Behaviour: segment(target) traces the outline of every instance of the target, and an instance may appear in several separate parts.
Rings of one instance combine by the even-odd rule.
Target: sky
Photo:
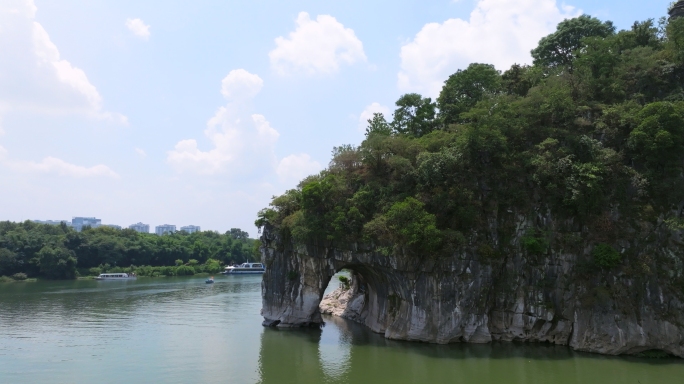
[[[151,224],[199,225],[202,229],[222,232],[238,227],[257,237],[254,221],[259,210],[267,206],[272,197],[297,186],[299,180],[326,167],[333,147],[345,144],[358,145],[364,138],[365,121],[378,111],[390,118],[396,101],[403,93],[416,92],[435,99],[446,77],[473,62],[489,63],[504,71],[515,63],[531,63],[530,50],[562,20],[586,14],[614,22],[618,29],[628,29],[634,21],[664,16],[670,0],[581,0],[562,2],[551,0],[326,0],[253,1],[197,0],[187,1],[77,0],[0,0],[0,220],[70,220],[75,216],[96,216],[105,224],[128,225],[139,222]]]

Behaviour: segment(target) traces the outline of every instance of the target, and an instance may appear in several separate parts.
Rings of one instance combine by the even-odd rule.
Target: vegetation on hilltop
[[[136,232],[130,229],[119,230],[107,227],[86,228],[80,233],[63,224],[58,226],[30,222],[16,223],[6,221],[0,223],[0,276],[5,275],[40,277],[59,279],[75,278],[79,272],[83,275],[105,272],[135,272],[139,275],[189,275],[199,272],[215,273],[220,271],[220,265],[226,263],[238,263],[258,259],[258,241],[249,238],[247,232],[234,228],[224,234],[208,231],[192,233],[178,232],[161,236]]]
[[[359,146],[345,145],[334,148],[328,169],[302,180],[297,187],[273,199],[269,207],[258,212],[257,227],[269,225],[300,242],[323,240],[340,246],[357,241],[374,244],[384,252],[402,251],[425,257],[438,255],[469,243],[479,244],[478,252],[484,257],[495,257],[507,243],[493,244],[488,237],[486,218],[537,209],[571,220],[580,228],[613,228],[611,210],[620,209],[619,220],[656,222],[658,217],[667,218],[669,224],[682,226],[684,139],[684,19],[635,22],[631,29],[617,32],[612,23],[585,16],[561,22],[554,33],[543,38],[533,51],[534,65],[514,65],[503,73],[488,64],[474,63],[448,77],[436,102],[417,93],[400,96],[391,120],[377,112],[368,122],[365,140]],[[545,252],[548,243],[545,234],[531,231],[522,242],[530,254]],[[613,267],[620,256],[607,244],[598,248],[599,267]],[[597,245],[616,240],[595,231]],[[514,228],[499,228],[502,240],[513,235]]]

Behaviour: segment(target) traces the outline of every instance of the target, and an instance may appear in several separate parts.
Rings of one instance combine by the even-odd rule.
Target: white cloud
[[[5,12],[11,14],[15,14],[23,16],[23,17],[32,18],[34,17],[37,10],[37,7],[34,5],[33,0],[16,0],[14,1],[10,0],[6,2],[5,1],[2,7],[0,7],[0,11]]]
[[[0,3],[0,51],[5,59],[0,61],[0,108],[4,114],[20,111],[45,114],[80,114],[95,118],[110,120],[126,124],[126,117],[119,114],[103,111],[102,106],[102,98],[95,86],[90,82],[85,72],[60,56],[60,52],[42,25],[35,21],[36,8],[32,0],[5,0]]]
[[[288,39],[281,36],[275,39],[276,48],[269,53],[272,68],[281,75],[296,73],[317,74],[324,74],[337,72],[341,64],[351,65],[357,62],[365,62],[366,58],[362,43],[356,36],[353,30],[345,27],[333,17],[329,15],[318,15],[315,21],[311,19],[308,13],[300,12],[296,21],[296,29],[288,34]]]
[[[387,107],[380,104],[376,102],[374,102],[367,106],[360,115],[358,121],[358,130],[364,132],[368,125],[368,120],[373,118],[373,113],[382,113],[388,120],[392,118],[391,114],[391,110]]]
[[[223,79],[221,92],[229,101],[226,106],[220,107],[215,114],[208,122],[204,134],[213,147],[205,151],[200,149],[196,139],[187,139],[179,141],[172,150],[167,152],[167,160],[177,171],[204,174],[215,174],[224,172],[243,173],[260,166],[272,166],[275,162],[274,146],[280,134],[270,124],[263,115],[250,113],[250,101],[260,90],[263,85],[263,79],[242,69],[232,71]]]
[[[44,28],[38,22],[33,22],[33,44],[37,58],[46,66],[53,66],[58,80],[74,89],[85,97],[90,105],[95,109],[100,109],[102,101],[102,99],[96,88],[89,81],[84,71],[71,65],[68,61],[60,59],[60,55],[57,47],[53,44]]]
[[[52,157],[47,157],[40,162],[23,162],[19,161],[11,162],[4,162],[5,165],[16,171],[24,173],[31,173],[54,174],[61,176],[65,176],[77,178],[104,177],[118,179],[119,175],[107,166],[101,164],[90,167],[86,167],[73,164],[64,161],[58,158]],[[0,150],[0,155],[2,155],[2,150]]]
[[[290,155],[278,161],[275,152],[275,147],[280,135],[263,115],[250,112],[250,100],[256,96],[263,86],[263,79],[242,69],[232,71],[223,79],[221,92],[228,101],[227,105],[218,108],[214,116],[209,119],[204,134],[212,146],[204,151],[196,139],[187,139],[179,141],[167,154],[167,161],[177,172],[208,175],[223,174],[240,174],[260,180],[263,176],[275,173],[281,182],[290,184],[321,170],[322,166],[307,154]]]
[[[147,156],[147,154],[143,149],[139,148],[134,148],[137,154],[142,158],[146,158]]]
[[[145,25],[141,19],[137,18],[134,19],[128,18],[125,23],[125,25],[132,33],[141,38],[148,41],[150,34],[150,25]]]
[[[258,75],[250,73],[243,69],[238,69],[236,70],[232,70],[222,81],[222,87],[221,92],[226,99],[231,100],[246,100],[254,98],[260,91],[263,86],[263,80]]]
[[[282,159],[277,165],[276,172],[281,181],[285,183],[290,182],[297,182],[310,175],[317,173],[324,168],[321,165],[321,164],[311,159],[310,155],[303,153],[296,155],[290,155]]]
[[[231,170],[237,172],[243,171],[265,161],[273,163],[275,159],[273,148],[279,134],[262,115],[254,114],[244,117],[234,104],[219,108],[216,114],[209,122],[204,134],[211,141],[213,148],[207,151],[200,150],[196,139],[188,139],[179,141],[172,151],[168,152],[167,161],[178,171],[188,171],[201,174],[215,174]]]
[[[531,63],[530,50],[534,48],[542,37],[554,31],[557,24],[564,19],[578,16],[580,12],[569,6],[558,7],[556,0],[479,0],[468,21],[460,19],[450,19],[441,24],[437,23],[427,23],[415,37],[401,48],[401,69],[398,75],[398,87],[403,92],[420,92],[428,96],[436,97],[448,76],[460,69],[464,69],[472,62],[493,64],[499,69],[505,70],[514,63]]]

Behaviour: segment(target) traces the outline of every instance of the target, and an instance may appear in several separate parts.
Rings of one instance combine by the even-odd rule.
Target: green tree
[[[593,249],[592,254],[594,258],[595,263],[599,266],[605,268],[612,268],[617,266],[621,262],[622,256],[619,252],[609,245],[601,243],[599,244]]]
[[[666,28],[667,42],[666,47],[669,54],[674,61],[679,64],[684,64],[684,17],[679,17],[669,22]]]
[[[408,249],[417,254],[425,254],[429,255],[437,250],[441,242],[441,234],[436,225],[436,219],[434,215],[425,211],[423,203],[412,197],[409,197],[402,201],[396,203],[385,213],[387,228],[392,238],[399,244],[407,247]]]
[[[575,61],[575,68],[583,82],[585,97],[592,100],[604,100],[610,103],[621,101],[624,97],[624,88],[615,73],[619,66],[621,59],[619,52],[618,39],[613,37],[609,38],[597,37],[588,37],[583,40],[584,46],[582,53]]]
[[[46,245],[36,254],[40,268],[40,271],[45,277],[53,279],[73,279],[76,275],[76,268],[77,260],[74,256],[73,252],[61,246]]]
[[[441,122],[446,125],[453,124],[461,121],[460,118],[461,113],[466,112],[487,95],[499,92],[502,84],[502,80],[500,72],[495,69],[493,65],[475,63],[469,65],[467,69],[463,70],[459,70],[448,78],[437,99],[437,106],[439,109],[439,117]]]
[[[436,105],[432,102],[431,98],[424,98],[420,95],[415,93],[409,93],[401,96],[396,103],[397,108],[394,113],[391,127],[400,134],[409,135],[415,137],[420,137],[431,132],[435,127],[435,112]]]
[[[629,135],[628,145],[632,152],[632,156],[646,166],[649,170],[657,175],[664,176],[681,172],[681,162],[684,155],[684,102],[673,103],[667,102],[656,102],[646,105],[637,115],[638,125]]]
[[[531,67],[526,65],[513,64],[510,69],[504,72],[501,76],[502,89],[508,94],[520,96],[524,97],[532,86],[534,85],[533,81],[530,75],[531,73]]]
[[[189,266],[182,265],[177,267],[175,271],[175,275],[180,276],[190,276],[195,274],[195,270],[193,267]]]
[[[366,137],[373,135],[377,135],[388,136],[392,133],[392,129],[390,125],[386,120],[382,113],[373,113],[373,117],[367,120],[368,125],[366,128]]]
[[[192,255],[196,258],[195,262],[203,262],[207,260],[210,256],[210,247],[199,240],[196,240],[192,247]]]
[[[217,273],[221,271],[221,266],[218,260],[213,259],[209,259],[205,264],[205,271],[208,273]]]
[[[234,239],[239,240],[244,240],[248,239],[249,235],[248,233],[238,228],[231,228],[229,232],[230,236]]]
[[[576,57],[577,52],[582,46],[582,40],[587,37],[596,36],[605,37],[611,35],[615,32],[615,28],[612,22],[608,21],[604,22],[587,15],[583,15],[576,18],[565,20],[558,25],[555,32],[541,39],[537,47],[531,51],[532,56],[534,60],[534,64],[549,67],[570,66]]]
[[[362,157],[357,147],[347,144],[337,147],[333,147],[332,154],[332,158],[329,165],[330,170],[335,169],[339,170],[352,171],[361,165]]]
[[[9,249],[4,248],[0,248],[0,276],[13,274],[13,273],[18,266],[17,259],[17,254]]]
[[[659,35],[659,31],[655,24],[653,19],[649,19],[643,22],[635,21],[630,31],[626,31],[619,33],[619,38],[621,41],[621,49],[632,49],[638,47],[650,47],[656,49],[661,47],[662,41]]]

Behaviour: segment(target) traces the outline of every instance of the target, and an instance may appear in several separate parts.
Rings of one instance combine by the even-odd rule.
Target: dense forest
[[[66,279],[106,272],[135,272],[139,275],[189,275],[199,272],[215,273],[221,271],[221,265],[237,263],[258,259],[258,241],[249,238],[247,232],[234,228],[224,234],[208,231],[192,233],[178,232],[161,236],[137,232],[130,229],[121,230],[107,227],[86,228],[80,233],[63,224],[56,226],[31,222],[15,223],[6,221],[0,223],[0,276],[35,277]]]
[[[638,21],[629,30],[617,31],[613,24],[586,15],[559,23],[555,32],[543,38],[532,52],[533,65],[515,65],[502,72],[490,64],[475,63],[449,76],[436,100],[416,94],[405,94],[397,100],[393,117],[376,114],[368,122],[365,139],[359,146],[345,145],[334,148],[328,168],[301,181],[297,188],[273,199],[269,207],[258,212],[257,227],[269,226],[298,242],[322,241],[343,248],[356,241],[374,245],[382,252],[406,252],[422,258],[438,257],[466,245],[476,245],[481,258],[494,258],[506,254],[507,241],[491,242],[486,220],[491,216],[540,211],[571,221],[578,229],[595,237],[594,261],[599,267],[614,268],[623,256],[613,247],[618,231],[640,221],[684,229],[684,24],[684,18]],[[531,231],[523,242],[530,254],[542,254],[556,235]],[[516,228],[499,228],[498,239],[510,238]]]

